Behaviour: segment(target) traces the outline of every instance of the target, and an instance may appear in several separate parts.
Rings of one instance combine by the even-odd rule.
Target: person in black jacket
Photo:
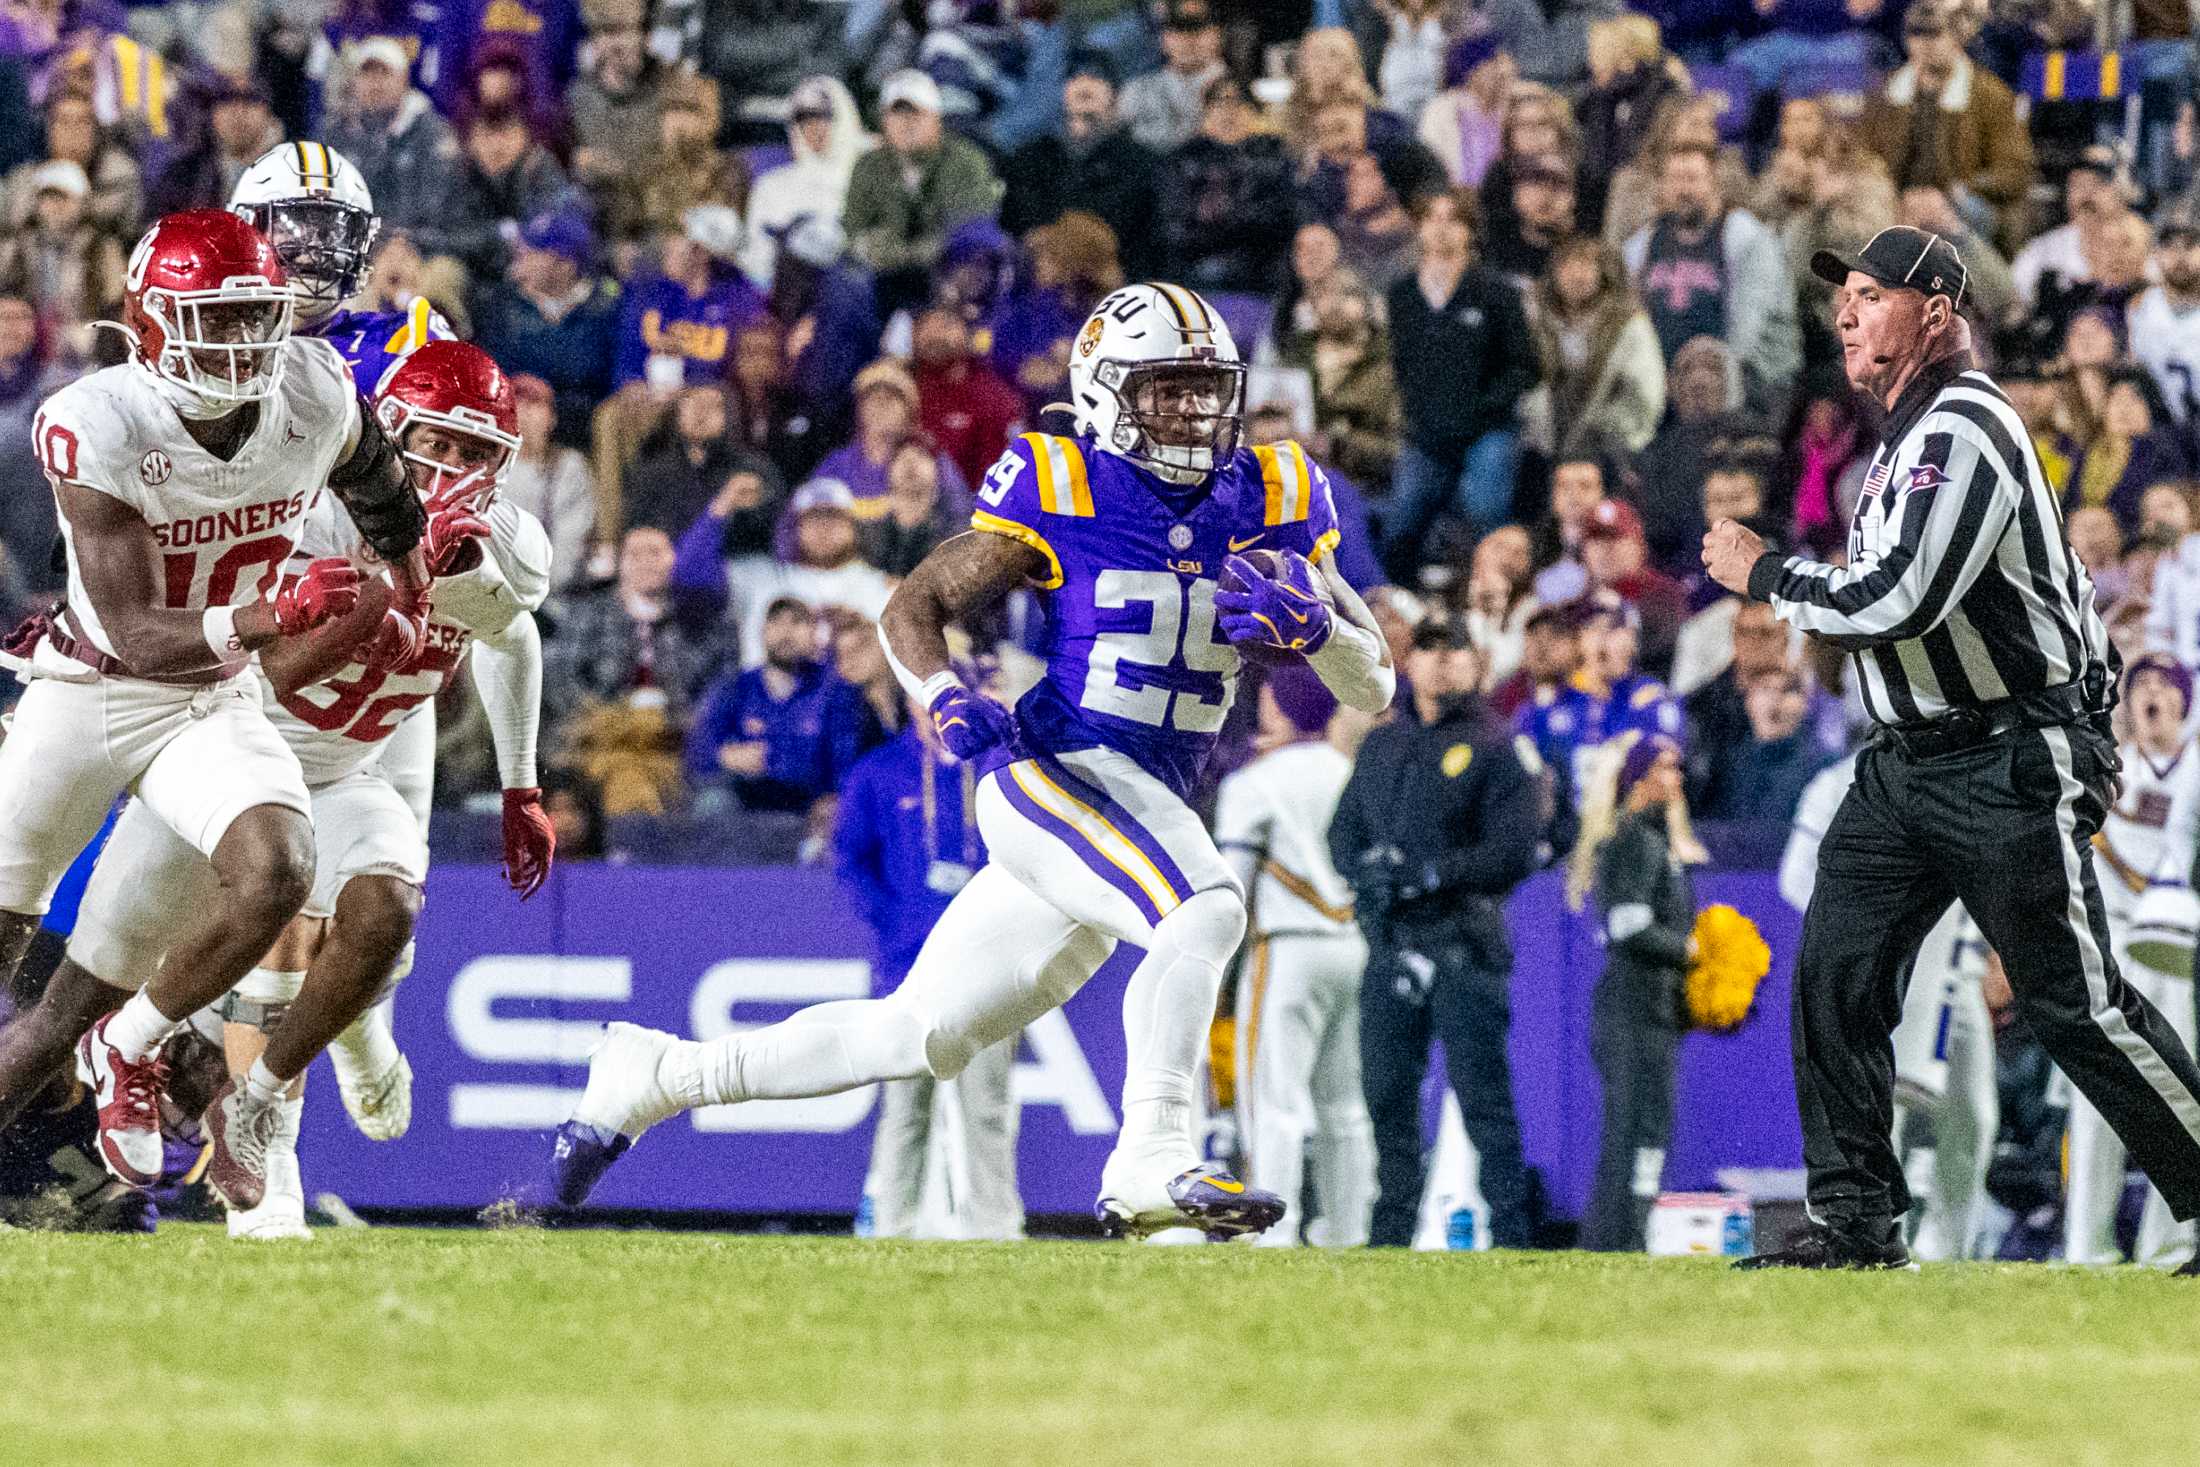
[[[1053,222],[1072,208],[1102,218],[1116,235],[1126,273],[1134,280],[1149,276],[1162,257],[1162,237],[1155,184],[1161,161],[1123,128],[1116,113],[1117,94],[1113,62],[1095,50],[1073,57],[1063,89],[1063,121],[1061,131],[1032,139],[1009,157],[1002,172],[1005,187],[1000,216],[1001,227],[1018,238]]]
[[[1463,623],[1432,619],[1416,630],[1406,669],[1413,692],[1412,712],[1370,733],[1340,800],[1328,837],[1334,864],[1355,889],[1357,914],[1370,947],[1361,1006],[1362,1086],[1376,1134],[1378,1196],[1370,1231],[1371,1246],[1410,1245],[1422,1190],[1421,1089],[1432,1037],[1440,1038],[1467,1133],[1480,1157],[1480,1182],[1494,1246],[1521,1247],[1530,1243],[1528,1189],[1507,1059],[1511,949],[1501,902],[1535,865],[1540,793],[1502,725],[1488,714],[1477,694],[1482,664]]]
[[[1386,568],[1396,584],[1416,585],[1421,541],[1437,516],[1449,505],[1468,517],[1479,534],[1509,521],[1519,456],[1518,403],[1536,380],[1536,358],[1519,292],[1504,276],[1475,262],[1479,213],[1472,192],[1461,189],[1431,195],[1418,211],[1416,271],[1394,283],[1388,294],[1392,357],[1403,417],[1403,438],[1394,475],[1393,502],[1384,526]]]
[[[1291,163],[1278,137],[1254,131],[1259,116],[1244,82],[1226,73],[1207,85],[1199,135],[1168,156],[1158,194],[1167,254],[1167,279],[1203,292],[1273,293],[1281,283],[1289,240],[1274,226],[1277,203],[1292,187]]]
[[[1645,1227],[1660,1184],[1672,1122],[1679,1043],[1685,1028],[1683,991],[1695,913],[1693,886],[1682,859],[1695,854],[1683,815],[1676,832],[1675,813],[1683,810],[1681,755],[1676,741],[1656,734],[1629,737],[1616,768],[1608,766],[1584,816],[1584,833],[1574,855],[1567,894],[1576,911],[1593,887],[1607,959],[1592,1000],[1590,1049],[1603,1089],[1602,1130],[1591,1196],[1581,1222],[1579,1245],[1595,1251],[1640,1251],[1645,1245]]]

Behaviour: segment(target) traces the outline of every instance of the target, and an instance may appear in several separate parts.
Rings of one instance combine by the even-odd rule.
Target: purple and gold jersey
[[[425,298],[417,298],[404,311],[339,311],[318,326],[301,330],[300,334],[316,336],[334,345],[350,368],[359,394],[371,401],[390,367],[430,340],[455,340],[455,332]]]
[[[1037,549],[1049,564],[1042,591],[1046,676],[1017,705],[1019,730],[1029,751],[1055,754],[1098,746],[1118,750],[1184,799],[1196,785],[1234,698],[1241,659],[1217,627],[1214,595],[1224,558],[1253,548],[1288,549],[1319,562],[1340,538],[1326,475],[1292,442],[1239,450],[1198,497],[1079,439],[1027,433],[1015,442],[985,477],[972,527],[1009,536]]]

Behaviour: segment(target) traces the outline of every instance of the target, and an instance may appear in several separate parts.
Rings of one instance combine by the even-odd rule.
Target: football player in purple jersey
[[[258,227],[274,246],[293,288],[295,333],[329,340],[351,367],[360,394],[371,399],[391,366],[427,341],[455,339],[448,323],[421,298],[398,310],[355,310],[345,307],[360,287],[381,229],[372,198],[357,169],[335,151],[315,141],[281,143],[257,159],[238,179],[228,207]]]
[[[1121,1136],[1101,1176],[1096,1214],[1111,1233],[1136,1235],[1189,1225],[1216,1237],[1260,1232],[1282,1216],[1283,1202],[1200,1159],[1192,1093],[1222,978],[1247,926],[1242,889],[1188,802],[1234,697],[1242,657],[1303,660],[1343,702],[1372,714],[1388,706],[1396,678],[1374,618],[1333,567],[1338,532],[1325,474],[1293,443],[1240,448],[1244,369],[1225,323],[1194,291],[1144,283],[1111,293],[1085,322],[1073,346],[1070,375],[1074,437],[1024,434],[984,478],[970,532],[939,546],[901,585],[881,620],[881,635],[901,683],[932,715],[945,748],[978,769],[977,817],[992,859],[950,903],[901,987],[886,998],[815,1005],[776,1025],[700,1045],[629,1025],[612,1025],[577,1110],[557,1135],[551,1182],[558,1202],[575,1206],[648,1125],[695,1106],[825,1094],[902,1076],[954,1077],[975,1054],[1068,1000],[1121,941],[1145,950],[1124,994],[1127,1059]],[[1046,612],[1046,676],[1010,711],[965,686],[950,668],[945,628],[1023,585],[1037,586]]]

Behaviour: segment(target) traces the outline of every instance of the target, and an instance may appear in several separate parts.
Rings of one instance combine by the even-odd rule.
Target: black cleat
[[[1881,1242],[1869,1242],[1815,1223],[1794,1237],[1784,1249],[1739,1259],[1733,1267],[1747,1271],[1774,1269],[1913,1270],[1917,1269],[1898,1235]]]
[[[2179,1278],[2200,1278],[2200,1254],[2174,1270],[2171,1276]]]

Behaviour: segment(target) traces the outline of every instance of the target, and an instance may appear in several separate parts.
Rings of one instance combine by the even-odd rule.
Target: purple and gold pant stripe
[[[999,787],[1013,808],[1071,848],[1090,870],[1128,897],[1149,923],[1157,923],[1193,894],[1192,887],[1163,845],[1118,801],[1056,761],[1035,756],[1009,765],[1000,771]]]

